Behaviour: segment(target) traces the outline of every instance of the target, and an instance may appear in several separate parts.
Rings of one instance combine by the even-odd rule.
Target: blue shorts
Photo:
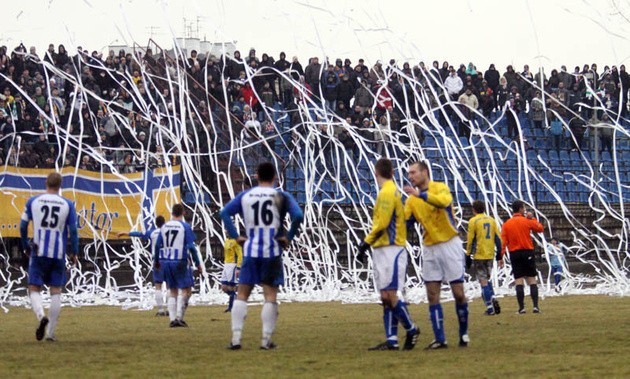
[[[32,256],[30,260],[28,273],[29,277],[28,284],[30,285],[41,286],[45,284],[54,287],[63,287],[66,281],[65,274],[66,269],[65,266],[65,259],[57,259],[45,257]]]
[[[153,280],[154,284],[160,284],[164,282],[164,278],[163,269],[161,266],[158,270],[158,268],[153,267]]]
[[[239,280],[239,284],[251,285],[264,284],[275,287],[283,285],[284,281],[284,276],[282,258],[283,257],[279,256],[278,257],[268,258],[258,258],[244,257],[242,265]]]
[[[194,283],[191,267],[188,264],[187,260],[162,260],[160,262],[164,278],[164,282],[166,282],[168,287],[172,289],[180,289],[193,287]]]

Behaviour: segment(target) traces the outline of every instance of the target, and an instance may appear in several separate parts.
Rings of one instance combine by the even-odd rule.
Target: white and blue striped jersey
[[[160,260],[186,260],[188,257],[188,248],[194,246],[195,236],[190,225],[183,221],[172,220],[165,223],[159,230],[158,236],[156,241],[154,247],[160,246],[159,257]]]
[[[269,258],[278,256],[282,254],[282,248],[276,240],[277,238],[285,235],[283,224],[284,218],[287,212],[292,216],[292,227],[286,237],[291,240],[302,219],[302,212],[294,198],[289,194],[270,187],[262,187],[258,186],[241,193],[227,204],[222,212],[222,217],[231,238],[235,238],[238,236],[230,217],[239,214],[243,217],[244,225],[247,238],[243,248],[243,257],[262,258]]]
[[[21,218],[23,222],[33,221],[33,242],[36,247],[36,256],[58,259],[65,259],[67,248],[69,232],[69,228],[76,228],[77,220],[77,216],[74,204],[69,200],[58,195],[48,193],[32,197],[27,201],[24,212]]]

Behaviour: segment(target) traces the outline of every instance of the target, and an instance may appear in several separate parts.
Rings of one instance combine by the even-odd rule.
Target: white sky
[[[256,48],[259,58],[265,51],[277,59],[280,51],[286,51],[288,58],[297,54],[304,65],[310,56],[350,58],[354,65],[360,57],[371,63],[378,59],[416,62],[447,61],[455,64],[473,62],[483,71],[493,62],[502,72],[507,64],[514,64],[519,71],[526,62],[534,68],[538,64],[558,68],[562,64],[571,67],[595,62],[599,65],[630,63],[630,0],[624,0],[453,0],[449,1],[303,0],[141,0],[39,0],[6,2],[2,4],[3,20],[0,41],[11,49],[22,41],[27,47],[36,46],[40,56],[49,43],[63,43],[70,52],[79,45],[90,50],[104,51],[108,45],[138,43],[145,46],[150,35],[163,47],[171,47],[172,36],[185,36],[184,17],[195,31],[199,27],[199,37],[217,41],[235,41],[244,56],[251,46]]]

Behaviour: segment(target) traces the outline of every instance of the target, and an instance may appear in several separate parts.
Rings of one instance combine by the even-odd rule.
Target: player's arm
[[[120,238],[125,236],[143,238],[143,239],[147,238],[147,235],[144,233],[137,231],[132,231],[128,232],[121,232],[117,233],[117,236]]]
[[[193,261],[200,272],[202,271],[201,262],[199,257],[198,250],[195,243],[194,243],[196,238],[192,229],[189,224],[185,224],[185,249],[189,252],[192,257]]]
[[[440,208],[445,208],[451,204],[453,200],[452,194],[449,189],[446,185],[439,185],[436,189],[425,191],[421,191],[419,197],[423,198],[426,202],[435,207]]]
[[[28,242],[28,226],[31,219],[32,221],[31,203],[31,199],[29,199],[25,207],[25,209],[21,217],[20,228],[20,233],[22,248],[23,251],[28,253],[29,249]]]
[[[154,253],[153,258],[155,267],[159,267],[159,251],[162,249],[163,243],[162,233],[160,233],[157,238],[153,253]]]
[[[477,226],[476,220],[472,222],[469,222],[469,226],[467,234],[467,236],[466,255],[470,256],[471,255],[475,252],[476,248],[476,224]]]
[[[241,200],[243,192],[229,202],[225,206],[220,213],[220,217],[224,224],[229,237],[235,239],[239,238],[239,235],[233,222],[232,217],[242,212]]]
[[[499,251],[498,257],[497,261],[502,261],[504,256],[506,252],[507,254],[507,247],[509,242],[508,233],[507,233],[505,228],[503,228],[501,232],[501,248]]]
[[[533,231],[537,233],[542,233],[544,230],[544,226],[539,221],[534,218],[530,218],[532,219],[529,219],[530,229]]]
[[[501,252],[502,246],[502,242],[496,221],[494,223],[494,237],[496,256],[496,260],[498,261],[502,260]]]
[[[373,245],[376,241],[387,228],[394,210],[394,201],[393,196],[387,196],[381,193],[378,194],[374,210],[374,216],[372,228],[369,234],[365,237],[364,241],[369,245]]]
[[[67,225],[69,233],[69,238],[71,246],[69,257],[73,264],[77,264],[77,257],[79,250],[79,244],[77,222],[77,215],[76,210],[74,204],[70,201],[68,201],[69,205],[69,214],[67,220]]]
[[[406,222],[407,229],[409,230],[413,228],[417,221],[414,215],[413,214],[412,205],[410,200],[409,196],[405,202],[404,209],[404,214]]]
[[[303,213],[294,197],[292,195],[283,192],[283,195],[287,204],[287,210],[291,218],[291,225],[286,237],[289,242],[293,240],[299,229],[304,217]]]

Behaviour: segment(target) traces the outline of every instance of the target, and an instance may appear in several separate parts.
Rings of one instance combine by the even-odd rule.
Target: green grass
[[[451,347],[441,351],[422,351],[432,338],[426,304],[411,305],[409,309],[422,331],[419,347],[411,352],[369,352],[365,349],[383,340],[382,311],[379,305],[344,305],[337,303],[284,303],[280,305],[280,316],[274,340],[280,347],[275,351],[258,350],[260,334],[260,306],[250,306],[241,352],[225,350],[230,338],[230,318],[222,306],[201,306],[189,308],[186,318],[190,328],[168,329],[168,319],[153,316],[154,312],[137,311],[108,307],[63,308],[57,333],[58,343],[39,342],[34,339],[35,318],[29,309],[12,308],[9,313],[0,314],[0,377],[210,377],[214,378],[337,377],[371,378],[376,377],[464,377],[518,377],[535,378],[630,377],[630,298],[599,296],[566,296],[549,298],[541,302],[543,314],[515,315],[515,298],[502,298],[503,314],[493,317],[482,316],[482,303],[478,300],[471,303],[470,320],[471,346],[465,350],[457,347],[457,327],[453,302],[444,304],[447,336]]]

